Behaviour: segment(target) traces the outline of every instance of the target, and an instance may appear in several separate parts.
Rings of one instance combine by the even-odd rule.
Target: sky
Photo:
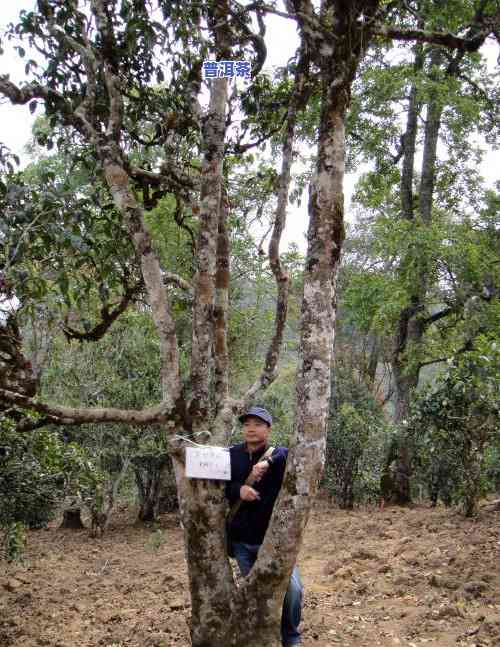
[[[31,128],[35,117],[41,113],[41,109],[34,115],[30,114],[28,106],[13,106],[5,99],[0,99],[0,141],[6,145],[26,163],[27,159],[23,152],[24,148],[31,136]],[[264,71],[275,66],[282,66],[294,54],[298,41],[295,23],[275,16],[269,16],[266,20],[267,29],[266,40],[268,55]],[[306,248],[305,233],[307,226],[307,196],[303,195],[301,207],[289,206],[287,224],[282,240],[282,251],[291,242],[295,242],[304,254]],[[9,74],[12,81],[19,83],[24,79],[24,62],[12,51],[7,42],[2,42],[5,52],[0,58],[0,74]],[[0,9],[0,34],[9,22],[17,20],[20,10],[32,10],[36,4],[34,0],[3,0]],[[487,182],[491,184],[498,179],[498,169],[500,165],[500,153],[491,151],[486,157],[481,170]],[[346,200],[346,217],[348,221],[354,219],[350,207],[350,201],[358,174],[354,173],[346,175],[344,188]],[[488,58],[495,65],[497,53],[496,48],[492,46],[488,51]]]

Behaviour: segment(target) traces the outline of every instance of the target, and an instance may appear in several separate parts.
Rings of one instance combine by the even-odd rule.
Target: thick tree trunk
[[[38,387],[38,381],[33,372],[31,364],[27,358],[23,355],[21,333],[14,314],[9,314],[5,320],[0,321],[0,388],[16,392],[31,397],[37,393]],[[0,410],[11,407],[0,402]]]
[[[147,497],[140,505],[138,516],[139,521],[147,523],[155,521],[157,516],[156,513],[157,505],[154,497]]]

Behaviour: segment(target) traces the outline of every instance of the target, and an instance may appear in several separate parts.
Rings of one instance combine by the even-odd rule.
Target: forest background
[[[185,18],[175,3],[158,3],[163,26],[143,3],[113,3],[94,31],[84,32],[89,14],[56,2],[38,2],[38,12],[24,14],[3,37],[24,61],[28,84],[23,94],[3,75],[0,90],[13,104],[26,104],[37,115],[29,148],[31,162],[21,169],[12,151],[2,147],[2,394],[1,463],[3,555],[10,560],[22,552],[24,529],[46,524],[64,503],[66,524],[80,525],[80,508],[87,507],[94,530],[105,528],[119,496],[137,497],[139,519],[149,521],[177,505],[172,444],[153,408],[179,387],[167,370],[175,336],[178,368],[189,409],[170,404],[197,441],[203,440],[208,416],[237,438],[234,414],[253,398],[271,410],[275,419],[275,443],[298,444],[296,374],[304,347],[304,279],[323,234],[310,228],[308,258],[296,244],[278,254],[287,205],[305,212],[324,133],[324,68],[300,42],[292,58],[264,74],[267,14],[297,23],[304,33],[303,8],[209,3]],[[475,514],[480,497],[500,490],[499,384],[499,269],[498,186],[484,180],[480,169],[486,151],[496,147],[498,131],[498,79],[480,47],[496,48],[498,2],[382,3],[377,21],[391,20],[395,27],[376,30],[353,79],[346,118],[346,165],[357,177],[351,207],[357,216],[347,228],[342,257],[336,258],[344,235],[335,229],[335,338],[329,376],[324,475],[320,485],[343,507],[383,501],[404,504],[416,498],[460,506],[466,516]],[[101,134],[120,144],[134,200],[141,205],[146,244],[123,215],[132,204],[111,181]],[[222,85],[201,82],[201,60],[222,53],[251,58],[255,73],[251,81]],[[168,301],[169,321],[159,321],[140,254],[155,256]],[[120,124],[113,123],[113,91],[104,82],[109,71],[120,85]],[[450,31],[474,44],[463,48],[448,38]],[[203,292],[206,276],[213,276],[215,289],[211,296]],[[92,72],[91,51],[107,74]],[[230,383],[235,404],[222,406]],[[105,30],[115,30],[113,46],[105,45]],[[327,3],[317,15],[329,25]],[[213,309],[207,318],[204,299],[212,300]],[[365,20],[360,2],[357,24]],[[101,2],[91,6],[98,19]],[[88,91],[94,73],[95,92]]]

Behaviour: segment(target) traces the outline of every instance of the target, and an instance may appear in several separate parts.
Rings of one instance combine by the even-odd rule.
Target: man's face
[[[248,416],[243,423],[243,428],[244,438],[247,443],[251,443],[253,445],[257,445],[266,443],[270,432],[270,427],[261,419],[255,416]]]

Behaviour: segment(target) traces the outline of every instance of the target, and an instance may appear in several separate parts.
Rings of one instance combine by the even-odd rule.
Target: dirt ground
[[[429,644],[440,646],[500,646],[500,512],[482,512],[477,520],[466,520],[450,510],[428,508],[340,511],[323,503],[312,513],[299,563],[305,586],[304,647],[390,647],[397,645],[412,647]],[[95,647],[185,647],[189,646],[187,622],[189,611],[186,571],[180,530],[175,515],[165,516],[158,528],[134,527],[132,511],[121,510],[103,539],[90,540],[87,531],[65,531],[55,528],[31,532],[25,565],[0,565],[0,647]]]

